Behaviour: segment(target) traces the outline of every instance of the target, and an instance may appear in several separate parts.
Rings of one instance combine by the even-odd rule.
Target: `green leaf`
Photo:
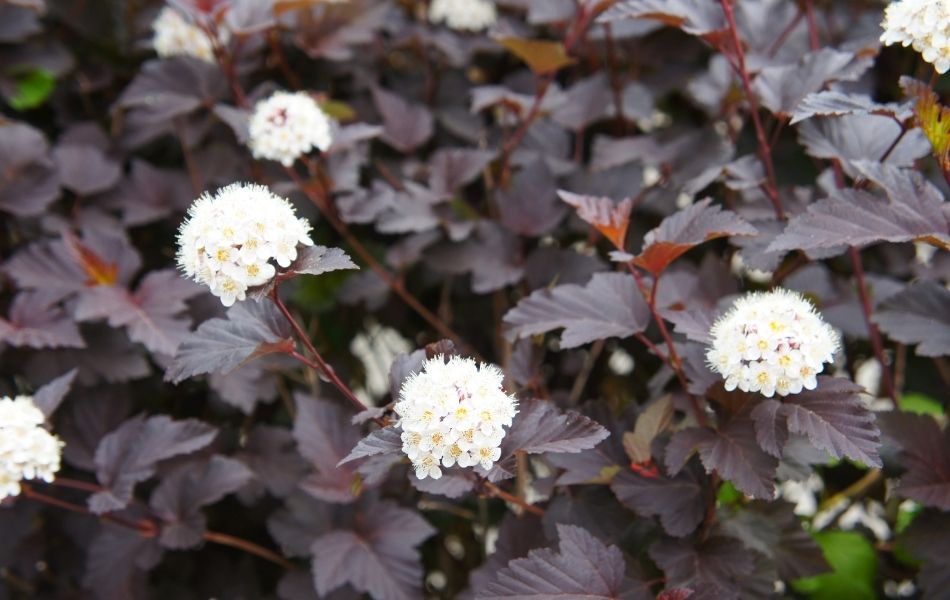
[[[349,105],[341,101],[329,100],[320,103],[320,108],[329,116],[338,121],[350,121],[356,118],[356,111]]]
[[[737,490],[733,484],[728,481],[724,481],[717,491],[717,503],[721,505],[729,505],[733,504],[742,498],[743,494]]]
[[[38,107],[45,103],[55,87],[55,76],[50,72],[42,68],[38,68],[16,74],[15,90],[8,102],[11,107],[18,111],[24,111]]]
[[[926,395],[918,393],[907,393],[900,397],[899,402],[900,409],[905,412],[922,415],[929,415],[939,417],[944,416],[944,408],[940,402]]]
[[[855,532],[828,531],[814,533],[813,536],[821,547],[827,561],[832,566],[833,572],[797,580],[792,583],[794,589],[809,596],[813,600],[840,600],[846,598],[850,600],[875,600],[877,596],[873,585],[877,571],[877,556],[871,543],[862,535]]]
[[[339,289],[353,273],[346,271],[333,271],[317,277],[306,277],[297,279],[298,287],[293,297],[295,305],[314,313],[324,313],[340,305],[337,299]]]

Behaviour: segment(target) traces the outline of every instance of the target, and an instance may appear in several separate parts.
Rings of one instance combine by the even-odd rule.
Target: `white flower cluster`
[[[461,467],[480,465],[487,470],[501,457],[500,445],[517,411],[516,400],[502,389],[503,374],[496,366],[484,364],[479,367],[473,359],[453,357],[447,363],[441,355],[425,362],[421,372],[414,374],[405,381],[400,391],[400,398],[393,408],[401,418],[403,450],[412,462],[417,477],[439,479],[442,475],[440,464],[447,468],[457,464]]]
[[[331,146],[333,134],[333,124],[330,118],[319,106],[310,94],[303,92],[294,93],[279,91],[256,104],[249,125],[249,137],[248,144],[254,157],[278,161],[285,166],[292,166],[296,159],[308,153],[315,147],[324,152]]]
[[[800,393],[804,389],[814,389],[817,385],[816,375],[823,370],[825,362],[832,362],[839,345],[838,333],[817,314],[813,306],[798,293],[782,289],[769,292],[748,294],[736,300],[731,309],[716,322],[711,329],[712,347],[706,354],[712,368],[725,377],[725,388],[730,391],[738,388],[746,392],[758,392],[767,397]]]
[[[159,14],[151,26],[154,32],[153,46],[157,54],[161,57],[166,57],[182,55],[192,56],[208,62],[215,62],[214,45],[208,34],[199,27],[187,21],[177,10],[166,6]],[[218,29],[218,40],[221,45],[226,44],[230,36],[226,29]]]
[[[0,499],[20,494],[21,490],[20,481],[25,480],[41,479],[47,482],[52,482],[56,473],[60,468],[61,454],[63,443],[54,435],[44,429],[45,416],[35,405],[32,398],[27,396],[19,396],[12,399],[8,397],[0,397]]]
[[[911,46],[922,55],[924,60],[933,64],[937,72],[942,74],[950,70],[950,0],[900,0],[890,4],[886,9],[882,25],[884,31],[879,40],[885,45],[900,44],[904,46]]]
[[[193,203],[179,231],[177,256],[180,269],[188,276],[209,287],[214,295],[219,297],[225,306],[230,306],[237,300],[245,300],[247,289],[265,284],[276,274],[272,259],[281,267],[287,268],[296,258],[298,244],[314,245],[309,236],[310,226],[305,220],[296,217],[294,208],[289,201],[270,192],[266,187],[252,184],[233,184],[219,190],[215,195],[205,193]]]
[[[497,11],[493,0],[432,0],[429,10],[429,18],[432,23],[437,24],[444,22],[449,28],[466,31],[481,31],[494,25],[497,20]]]

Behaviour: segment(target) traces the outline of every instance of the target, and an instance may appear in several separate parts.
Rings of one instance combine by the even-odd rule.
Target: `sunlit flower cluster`
[[[814,389],[817,385],[817,374],[823,371],[825,362],[832,362],[839,345],[838,333],[821,319],[812,305],[798,293],[782,289],[778,289],[767,293],[752,293],[737,299],[730,310],[715,323],[711,330],[712,346],[706,354],[711,367],[725,377],[725,389],[731,391],[738,388],[746,392],[758,392],[767,397],[800,393],[804,389]]]
[[[900,0],[891,4],[886,8],[883,24],[884,31],[880,38],[883,44],[890,45],[899,43],[904,46],[911,46],[922,55],[924,60],[933,64],[937,72],[942,74],[950,70],[950,0]]]
[[[47,482],[52,482],[60,466],[63,443],[44,428],[45,416],[35,405],[32,398],[27,396],[19,396],[15,398],[4,397],[0,398],[0,499],[21,494],[21,480],[41,479]]]
[[[194,24],[187,21],[176,9],[165,6],[152,24],[154,35],[152,43],[157,54],[161,57],[166,57],[183,55],[195,57],[208,62],[215,62],[214,46],[210,35]],[[219,43],[225,44],[230,36],[226,29],[220,29],[217,33]]]
[[[310,226],[305,220],[297,218],[290,202],[272,193],[264,186],[248,184],[232,184],[213,194],[206,193],[196,200],[189,209],[188,217],[181,226],[178,239],[178,263],[181,270],[198,282],[207,285],[225,306],[230,306],[237,300],[245,300],[247,289],[266,284],[276,273],[272,260],[285,269],[296,259],[298,244],[309,246],[313,244],[309,236]]]
[[[303,92],[294,93],[279,91],[256,104],[249,125],[249,137],[248,144],[254,157],[278,161],[285,166],[292,166],[295,160],[308,153],[314,148],[325,151],[331,146],[333,134],[333,122],[319,106],[310,94]]]
[[[437,24],[444,22],[447,26],[453,29],[467,31],[481,31],[494,25],[497,20],[497,11],[494,2],[490,0],[433,0],[430,5],[429,12],[429,18],[432,23]]]
[[[447,363],[441,355],[427,361],[420,372],[409,377],[402,386],[399,400],[393,408],[401,419],[403,450],[412,462],[417,477],[439,479],[442,475],[440,465],[447,468],[457,464],[461,467],[480,466],[487,470],[501,457],[500,445],[517,411],[516,400],[502,389],[503,374],[496,366],[486,364],[478,365],[473,359],[453,357]]]

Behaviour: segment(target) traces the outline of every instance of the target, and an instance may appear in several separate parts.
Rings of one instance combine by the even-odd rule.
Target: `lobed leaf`
[[[936,421],[930,415],[919,415],[901,412],[893,412],[882,416],[882,423],[886,437],[897,444],[900,450],[899,461],[907,470],[901,477],[896,491],[899,495],[942,510],[950,510],[950,431],[942,431]]]
[[[935,281],[920,281],[908,285],[904,290],[884,300],[871,317],[889,337],[905,344],[916,344],[917,355],[936,357],[950,354],[950,292],[947,288]]]

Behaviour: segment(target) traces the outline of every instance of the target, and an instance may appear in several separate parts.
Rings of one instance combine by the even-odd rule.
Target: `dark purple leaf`
[[[382,139],[396,149],[405,153],[409,153],[425,143],[432,136],[434,129],[434,120],[430,112],[425,106],[408,102],[399,96],[380,87],[372,87],[374,102],[383,119],[384,129]]]
[[[94,146],[86,144],[70,144],[57,146],[52,153],[53,158],[58,168],[61,185],[81,196],[89,196],[109,190],[118,182],[122,172],[120,163],[109,157],[100,149]]]
[[[417,350],[411,353],[399,353],[393,360],[389,373],[390,393],[393,400],[398,399],[400,390],[404,382],[410,375],[420,372],[427,357],[425,350]]]
[[[248,434],[242,450],[234,456],[242,461],[254,473],[255,479],[261,482],[271,494],[282,498],[288,496],[296,487],[298,482],[307,473],[308,465],[297,452],[295,442],[290,431],[282,427],[266,425],[255,425]]]
[[[734,600],[739,597],[739,581],[753,574],[755,556],[743,548],[742,544],[734,538],[719,536],[713,536],[699,543],[686,539],[675,539],[665,538],[652,545],[649,550],[650,555],[666,576],[666,586],[672,588],[681,587],[716,591],[711,597]]]
[[[45,300],[42,293],[30,292],[22,292],[15,297],[10,308],[9,320],[0,318],[0,341],[13,347],[48,348],[84,348],[85,343],[75,322],[58,307]]]
[[[211,443],[217,433],[215,429],[197,420],[175,421],[164,415],[146,418],[143,414],[129,420],[101,440],[95,454],[96,475],[105,490],[89,497],[90,510],[98,514],[119,510],[125,507],[131,499],[136,484],[149,478],[154,474],[157,463],[168,458],[197,451]]]
[[[185,279],[175,270],[167,269],[148,273],[134,293],[116,286],[97,286],[82,292],[74,314],[78,320],[91,320],[106,319],[111,327],[125,326],[131,341],[139,342],[155,353],[173,355],[182,341],[189,335],[190,318],[180,316],[187,308],[185,301],[202,292],[202,288],[191,281]]]
[[[41,410],[48,421],[70,391],[78,373],[78,369],[73,369],[68,372],[56,378],[37,389],[33,395],[33,403]]]
[[[145,573],[155,567],[160,561],[163,552],[156,539],[142,536],[137,531],[111,524],[103,524],[88,548],[83,586],[95,592],[95,597],[104,600],[126,600],[144,597],[145,583]]]
[[[611,89],[606,75],[600,73],[574,83],[565,93],[564,101],[553,111],[551,116],[553,120],[564,127],[573,131],[579,131],[606,116],[607,110],[612,104]]]
[[[595,255],[583,254],[572,249],[565,249],[549,247],[540,247],[530,254],[525,262],[525,279],[531,290],[552,286],[556,284],[571,284],[584,285],[589,282],[594,273],[601,272],[607,270],[607,264]]]
[[[721,517],[719,522],[726,533],[742,541],[745,546],[763,555],[775,563],[780,579],[790,580],[817,575],[830,569],[821,549],[812,537],[805,529],[801,520],[794,512],[791,504],[783,502],[754,502]]]
[[[537,160],[516,174],[507,188],[497,190],[495,197],[495,203],[498,208],[501,223],[510,230],[521,235],[536,237],[544,235],[556,227],[566,213],[564,205],[558,201],[554,176],[542,160]]]
[[[33,35],[42,31],[42,27],[39,18],[40,11],[10,3],[1,3],[0,8],[0,43],[18,43]]]
[[[751,412],[751,417],[754,422],[757,442],[764,451],[776,458],[781,458],[788,438],[788,427],[783,415],[783,405],[780,401],[772,399],[763,399]]]
[[[205,527],[205,520],[200,508],[217,502],[225,496],[239,490],[252,479],[253,474],[242,462],[222,456],[216,455],[206,462],[186,464],[166,475],[150,497],[150,507],[163,521],[159,542],[167,549],[179,550],[191,548],[201,543]]]
[[[815,116],[837,116],[851,114],[873,114],[889,116],[893,116],[903,121],[912,115],[911,110],[908,105],[886,104],[875,103],[870,97],[865,95],[844,93],[837,91],[822,91],[809,94],[802,99],[791,113],[791,125]]]
[[[129,401],[126,391],[115,387],[78,388],[72,394],[74,398],[54,414],[54,429],[65,443],[63,457],[67,463],[85,471],[95,471],[95,453],[101,439],[120,426],[128,415]]]
[[[280,269],[278,277],[272,279],[265,284],[255,289],[248,295],[256,300],[261,300],[271,293],[278,283],[278,279],[283,280],[303,274],[318,275],[336,270],[355,269],[360,269],[345,252],[338,248],[315,245],[302,248],[298,252],[297,258],[285,269]]]
[[[143,378],[151,374],[151,367],[142,352],[131,343],[123,332],[103,326],[87,326],[83,328],[83,336],[86,342],[86,347],[79,349],[65,349],[49,350],[32,355],[25,369],[31,378],[36,380],[49,379],[68,369],[79,368],[78,381],[86,386],[101,382],[120,383]]]
[[[573,348],[589,342],[610,337],[626,337],[644,330],[650,321],[649,309],[631,276],[619,273],[596,273],[585,287],[571,284],[536,291],[521,301],[505,315],[504,322],[507,327],[507,336],[510,340],[545,333],[556,329],[565,328],[560,341],[562,348]]]
[[[298,394],[296,398],[297,413],[294,423],[293,435],[301,455],[308,460],[314,471],[300,482],[300,488],[322,501],[345,503],[353,502],[359,490],[353,467],[338,465],[360,439],[359,429],[350,423],[350,412],[338,404]]]
[[[611,22],[628,18],[639,18],[656,20],[668,25],[679,28],[688,33],[699,36],[716,33],[728,28],[720,5],[699,0],[620,0],[599,18],[599,22]]]
[[[278,542],[284,555],[288,557],[308,557],[311,553],[311,547],[315,539],[330,531],[336,518],[340,513],[333,505],[319,501],[311,496],[302,492],[290,495],[286,500],[284,508],[273,513],[267,520],[269,534]]]
[[[936,421],[930,415],[921,415],[899,412],[894,412],[881,416],[886,437],[894,441],[900,450],[900,462],[907,470],[901,477],[896,492],[900,495],[943,510],[950,510],[950,431],[941,431]]]
[[[19,216],[34,216],[42,213],[60,196],[59,181],[55,166],[49,155],[49,147],[45,138],[40,131],[25,124],[13,122],[2,122],[0,126],[0,209]],[[0,10],[8,4],[0,4]]]
[[[905,344],[917,344],[916,352],[918,355],[936,357],[950,354],[950,290],[935,281],[921,281],[910,284],[902,291],[890,297],[879,305],[872,318],[889,337]]]
[[[660,470],[653,476],[649,476],[624,469],[613,478],[611,486],[619,501],[638,514],[659,517],[663,529],[671,535],[679,537],[690,535],[703,520],[706,509],[706,494],[702,481],[701,470],[695,462],[671,478]]]
[[[741,491],[755,498],[771,500],[774,496],[774,480],[779,460],[759,448],[752,419],[747,409],[731,418],[716,429],[695,427],[682,430],[675,434],[666,449],[666,467],[673,474],[679,472],[691,452],[696,449],[707,472],[716,471],[725,479],[731,482]]]
[[[454,499],[463,497],[474,489],[476,480],[471,471],[459,468],[443,469],[442,477],[437,480],[430,478],[419,480],[414,472],[410,471],[409,478],[411,484],[418,490],[425,493],[439,495]]]
[[[558,525],[559,551],[545,548],[530,551],[527,557],[512,560],[507,567],[499,571],[494,581],[484,586],[477,595],[477,599],[516,599],[521,600],[561,598],[611,599],[639,600],[652,597],[645,585],[626,576],[626,565],[622,552],[615,546],[606,546],[582,528],[569,525]]]
[[[838,117],[809,119],[799,125],[799,140],[809,154],[817,158],[838,159],[847,175],[855,177],[859,175],[853,163],[857,161],[880,161],[902,130],[901,126],[890,117],[871,114],[852,114]],[[930,144],[919,129],[913,129],[904,135],[897,145],[886,157],[886,164],[899,167],[911,167],[917,159],[930,154]]]
[[[834,81],[856,81],[869,68],[873,65],[873,57],[828,48],[823,49],[806,54],[795,64],[791,64],[765,67],[759,72],[754,81],[753,88],[760,98],[763,105],[774,113],[785,115],[791,114],[806,96],[821,89],[828,83]]]
[[[478,598],[478,593],[487,585],[491,583],[499,571],[503,569],[512,560],[524,557],[533,549],[548,545],[541,522],[538,517],[530,513],[518,515],[508,511],[503,518],[499,527],[497,540],[495,546],[495,551],[488,556],[483,564],[472,571],[469,578],[470,586],[474,596]]]
[[[259,361],[247,363],[227,373],[211,373],[208,377],[208,385],[221,401],[240,410],[246,414],[252,414],[259,403],[267,403],[274,399],[278,394],[276,375],[273,371],[279,367],[279,363],[267,364],[267,357]]]
[[[608,431],[596,422],[574,411],[562,412],[549,401],[533,399],[519,401],[518,412],[510,429],[502,442],[502,456],[506,457],[520,451],[528,454],[555,453],[575,453],[595,446],[609,435]]]
[[[785,397],[779,414],[787,419],[788,430],[792,433],[806,435],[814,446],[826,451],[836,458],[846,457],[871,467],[881,468],[881,461],[878,455],[880,433],[874,423],[874,415],[867,408],[860,395],[865,390],[861,387],[845,379],[819,375],[817,389]],[[757,422],[757,427],[763,427],[763,422]]]
[[[520,258],[519,242],[518,237],[494,222],[485,220],[478,222],[473,236],[461,243],[444,243],[429,248],[426,253],[426,263],[433,268],[446,273],[472,273],[472,290],[479,294],[489,293],[520,281],[524,273]]]
[[[661,273],[677,258],[695,246],[707,241],[719,238],[740,235],[757,235],[757,230],[735,213],[723,210],[717,205],[711,205],[712,199],[704,199],[668,217],[656,228],[647,233],[644,239],[642,252],[634,259],[634,263],[655,275]]]
[[[136,159],[132,161],[130,176],[119,185],[116,191],[111,194],[122,211],[123,222],[128,226],[142,225],[159,220],[177,211],[183,211],[192,200],[194,193],[187,175],[183,170],[165,169],[156,167],[143,160]]]
[[[313,556],[312,570],[316,589],[321,594],[326,594],[348,583],[358,590],[367,592],[379,600],[411,600],[420,596],[423,573],[417,546],[436,531],[415,512],[384,501],[369,506],[353,530],[335,530],[316,539],[310,548]]]
[[[167,381],[178,383],[189,377],[200,374],[214,372],[228,373],[249,359],[273,352],[284,352],[294,347],[290,326],[276,307],[268,301],[261,302],[248,301],[237,304],[228,310],[227,319],[217,318],[206,321],[180,345],[175,359],[164,375]]]
[[[839,247],[843,244],[862,246],[883,241],[904,242],[918,239],[933,240],[944,245],[950,244],[950,223],[943,209],[944,201],[939,191],[917,173],[878,163],[858,162],[852,164],[858,172],[884,189],[887,195],[886,200],[867,191],[848,188],[833,192],[830,197],[810,205],[807,211],[792,218],[785,230],[767,247],[770,252],[798,249],[809,250]]]
[[[349,462],[363,458],[381,455],[386,455],[400,453],[402,447],[401,434],[398,428],[391,426],[374,431],[359,441],[339,464],[345,464]]]
[[[925,591],[924,600],[940,600],[950,588],[950,536],[946,535],[950,522],[950,515],[928,510],[917,517],[899,539],[902,545],[906,547],[914,557],[924,561],[916,580]]]
[[[435,193],[441,195],[450,195],[479,176],[482,172],[495,157],[494,152],[464,148],[441,148],[435,152],[430,160],[429,188]]]

